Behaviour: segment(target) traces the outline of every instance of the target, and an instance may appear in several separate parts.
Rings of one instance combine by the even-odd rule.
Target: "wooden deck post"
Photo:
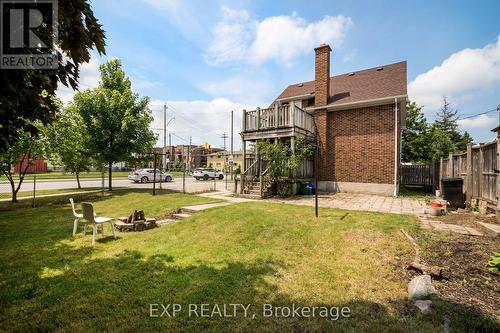
[[[244,175],[246,168],[246,142],[243,138],[242,140],[243,159],[243,161],[240,176],[240,194],[243,194],[243,189],[245,185],[245,173]]]
[[[289,107],[290,112],[291,126],[294,127],[295,125],[295,105],[293,101],[291,101],[289,105],[290,105],[290,109]]]
[[[259,130],[261,126],[260,122],[261,116],[260,107],[257,107],[256,110],[256,121],[257,119],[256,129]]]
[[[279,127],[278,126],[278,113],[279,107],[277,101],[275,104],[275,109],[274,120],[275,128]]]
[[[242,114],[242,132],[243,132],[247,129],[246,118],[246,111],[247,110],[243,109]]]
[[[468,144],[467,146],[466,165],[466,202],[469,207],[471,204],[473,192],[473,179],[472,154],[472,144]]]

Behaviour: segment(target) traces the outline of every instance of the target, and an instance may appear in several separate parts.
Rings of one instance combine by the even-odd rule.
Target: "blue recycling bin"
[[[314,184],[311,180],[309,183],[308,181],[307,188],[307,195],[311,195],[315,194],[315,189]]]

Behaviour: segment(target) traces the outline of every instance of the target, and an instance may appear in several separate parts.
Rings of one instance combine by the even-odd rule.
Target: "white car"
[[[197,180],[203,179],[204,180],[213,179],[217,179],[222,180],[224,177],[223,173],[219,171],[212,168],[197,168],[199,169],[195,169],[193,173],[193,177]]]
[[[132,172],[128,175],[128,179],[136,183],[140,182],[145,183],[154,181],[155,177],[153,168],[145,168],[143,169],[138,169]],[[170,182],[173,180],[173,176],[169,173],[161,173],[160,170],[156,169],[156,182]]]

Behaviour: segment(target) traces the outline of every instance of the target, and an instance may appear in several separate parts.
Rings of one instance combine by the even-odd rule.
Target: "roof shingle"
[[[330,77],[330,90],[329,105],[334,105],[358,102],[363,101],[387,97],[407,95],[407,63],[404,61],[396,63],[380,66],[355,72],[342,74]],[[287,98],[296,96],[309,95],[314,96],[314,80],[302,83],[294,84],[287,87],[278,97],[278,99]],[[382,68],[381,71],[376,69]]]

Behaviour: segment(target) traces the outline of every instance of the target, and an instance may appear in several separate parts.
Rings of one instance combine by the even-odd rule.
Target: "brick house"
[[[334,76],[330,76],[330,45],[323,44],[315,49],[315,80],[289,85],[276,99],[269,108],[249,111],[243,111],[243,130],[241,134],[245,151],[247,142],[263,139],[273,140],[290,144],[293,150],[294,141],[297,136],[304,136],[317,142],[319,147],[318,174],[318,186],[320,191],[334,192],[338,191],[371,193],[389,195],[397,195],[401,144],[401,130],[405,123],[407,91],[407,76],[406,61]],[[303,170],[303,179],[311,178],[313,174],[310,167]],[[245,170],[253,163],[248,161]]]

